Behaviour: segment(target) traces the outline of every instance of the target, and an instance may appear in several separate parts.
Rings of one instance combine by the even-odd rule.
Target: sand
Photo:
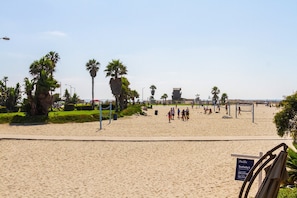
[[[59,136],[116,137],[123,140],[133,137],[142,138],[146,141],[72,141],[16,140],[0,140],[0,197],[206,197],[237,197],[242,183],[234,179],[236,160],[231,154],[242,154],[258,156],[260,152],[266,152],[275,146],[283,142],[291,146],[291,139],[287,137],[281,138],[277,136],[275,125],[272,121],[274,116],[278,109],[274,107],[267,107],[262,104],[255,107],[254,124],[251,112],[242,112],[236,119],[234,106],[231,107],[231,119],[222,119],[226,112],[223,108],[219,113],[205,114],[202,107],[190,108],[190,118],[187,122],[177,118],[168,122],[167,113],[172,106],[155,106],[147,111],[147,116],[132,116],[103,122],[101,131],[99,122],[21,126],[0,125],[0,135],[8,135]],[[152,138],[157,139],[171,137],[217,137],[212,141],[148,141]],[[236,141],[216,141],[228,137],[240,136],[251,137],[252,140]],[[254,194],[258,186],[257,181],[251,190]],[[249,110],[247,106],[242,110]],[[182,109],[187,107],[177,106]],[[158,111],[156,116],[154,111]],[[263,136],[268,138],[263,140]]]

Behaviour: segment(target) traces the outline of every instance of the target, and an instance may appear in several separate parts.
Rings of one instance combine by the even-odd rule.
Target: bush
[[[4,106],[0,106],[0,113],[7,113],[8,112],[6,107]]]
[[[83,115],[70,115],[54,116],[49,119],[49,122],[52,123],[61,123],[74,122],[79,123],[88,122],[97,121],[99,120],[99,116],[97,116],[97,114],[90,115],[86,114],[81,114]]]
[[[40,124],[44,123],[48,123],[48,116],[43,115],[33,116],[26,116],[16,115],[14,116],[13,116],[10,122],[10,123],[27,124],[27,123],[30,124],[40,123]]]
[[[297,188],[280,188],[277,198],[297,198]]]
[[[64,111],[73,111],[75,108],[74,104],[65,104],[64,107]]]
[[[78,110],[94,110],[92,106],[90,105],[79,105],[75,107],[77,111]]]

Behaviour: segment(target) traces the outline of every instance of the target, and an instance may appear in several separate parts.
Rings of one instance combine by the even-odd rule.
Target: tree
[[[50,51],[49,53],[44,56],[52,62],[52,68],[50,68],[50,72],[49,70],[51,76],[53,76],[53,73],[55,70],[57,62],[61,59],[60,58],[59,54],[53,51]],[[51,107],[51,112],[52,110],[52,105]],[[52,96],[52,92],[51,90],[51,94]]]
[[[94,78],[96,77],[97,73],[99,70],[100,63],[94,59],[89,60],[86,64],[86,70],[89,71],[90,75],[92,79],[92,106],[94,109]]]
[[[71,96],[67,88],[64,93],[65,103],[66,104],[70,103],[71,101]]]
[[[219,99],[219,96],[218,96],[220,93],[220,89],[219,91],[218,87],[214,86],[212,89],[211,94],[213,95],[212,100],[214,104],[215,105],[216,105]]]
[[[127,78],[123,77],[121,78],[122,84],[121,92],[119,98],[120,109],[124,109],[127,108],[128,104],[128,100],[130,97],[130,95],[131,91],[129,87],[130,83]]]
[[[50,71],[51,76],[53,76],[53,72],[55,72],[55,68],[57,63],[60,59],[60,58],[59,54],[53,51],[50,51],[49,53],[44,56],[52,62],[52,68],[51,66],[49,73]]]
[[[225,93],[224,92],[221,96],[220,103],[221,101],[221,104],[225,105],[228,99],[228,95]]]
[[[21,98],[20,84],[18,83],[17,83],[15,88],[11,87],[10,86],[7,90],[7,98],[5,102],[5,104],[6,108],[10,111],[13,111],[15,107]]]
[[[131,90],[130,94],[130,98],[133,102],[133,106],[135,103],[135,98],[139,98],[139,93],[135,90]]]
[[[200,99],[200,94],[196,94],[195,97],[196,95],[195,102],[198,103],[199,103]]]
[[[152,98],[154,99],[155,90],[157,89],[155,85],[152,85],[150,86]]]
[[[280,104],[282,106],[282,110],[276,113],[274,117],[274,122],[276,125],[278,135],[282,137],[286,134],[288,134],[292,136],[293,137],[293,141],[296,145],[297,143],[297,92],[293,93],[295,94],[286,97]]]
[[[118,58],[117,60],[113,60],[110,62],[109,62],[104,71],[105,73],[106,71],[106,77],[110,77],[110,82],[109,82],[112,93],[115,97],[116,101],[115,110],[118,111],[119,102],[119,98],[121,94],[122,90],[122,79],[121,79],[123,75],[127,74],[127,68]],[[122,106],[123,106],[123,104],[119,105]]]
[[[165,92],[161,97],[161,99],[164,99],[164,104],[166,104],[166,100],[168,97],[168,96]]]
[[[5,75],[3,79],[4,85],[4,87],[8,87],[7,86],[8,77],[6,76]]]
[[[54,68],[53,64],[51,60],[44,56],[39,60],[34,61],[30,66],[29,72],[33,77],[32,81],[27,77],[24,79],[25,83],[25,91],[27,95],[28,99],[26,105],[26,111],[28,115],[48,115],[49,108],[52,104],[53,98],[49,92],[54,91],[59,85],[53,76]],[[35,89],[35,94],[32,93]]]

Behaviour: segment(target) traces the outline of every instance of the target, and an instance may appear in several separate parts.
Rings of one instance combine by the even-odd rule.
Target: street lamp
[[[10,38],[8,37],[4,37],[0,38],[1,39],[6,40],[10,40]]]
[[[143,91],[145,87],[143,87],[142,90],[142,102],[144,102],[143,97]]]

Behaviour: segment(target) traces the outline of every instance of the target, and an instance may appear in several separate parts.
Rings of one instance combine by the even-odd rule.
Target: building
[[[182,91],[181,93],[181,88],[173,88],[172,97],[172,101],[180,101],[181,99]]]

